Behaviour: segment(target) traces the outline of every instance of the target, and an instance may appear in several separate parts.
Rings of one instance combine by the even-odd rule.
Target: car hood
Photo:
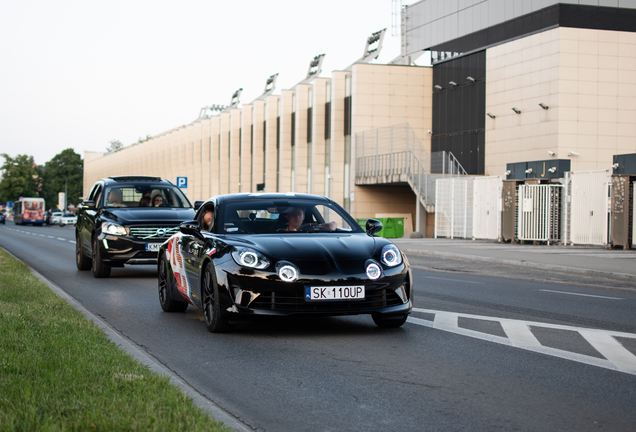
[[[108,209],[103,211],[103,216],[121,224],[146,224],[150,223],[173,224],[178,224],[184,221],[193,219],[195,214],[194,209],[168,208],[120,208],[116,209]]]
[[[354,260],[373,257],[376,239],[365,234],[321,234],[317,233],[285,235],[264,235],[254,236],[249,239],[234,237],[237,241],[232,243],[236,246],[250,247],[272,258],[292,261],[305,260]]]

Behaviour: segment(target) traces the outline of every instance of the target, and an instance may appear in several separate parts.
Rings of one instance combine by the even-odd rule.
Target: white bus
[[[29,197],[25,198],[22,198],[14,203],[13,213],[14,223],[18,225],[31,224],[40,226],[44,224],[45,220],[44,210],[45,206],[45,202],[44,198]]]

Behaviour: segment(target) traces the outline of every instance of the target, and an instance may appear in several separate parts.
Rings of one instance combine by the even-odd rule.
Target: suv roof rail
[[[145,176],[112,176],[107,178],[117,181],[127,182],[128,181],[161,181],[161,177]]]

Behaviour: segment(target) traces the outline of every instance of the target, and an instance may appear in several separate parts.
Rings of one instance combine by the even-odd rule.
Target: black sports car
[[[345,210],[332,200],[320,195],[291,194],[236,194],[216,196],[201,205],[194,220],[182,223],[179,232],[162,244],[158,253],[158,282],[160,305],[165,312],[185,311],[189,303],[203,310],[207,329],[212,332],[228,331],[232,322],[241,318],[259,315],[341,315],[370,314],[379,327],[398,327],[404,324],[412,307],[412,274],[406,257],[391,241],[372,235],[382,228],[381,222],[371,219],[366,222],[366,233]]]

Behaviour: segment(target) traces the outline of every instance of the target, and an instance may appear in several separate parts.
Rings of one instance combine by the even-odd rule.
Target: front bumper
[[[272,316],[306,315],[321,316],[372,314],[409,314],[412,308],[412,292],[410,267],[404,264],[392,269],[384,269],[383,275],[380,279],[373,281],[361,273],[344,275],[331,273],[323,276],[303,278],[291,283],[281,281],[276,273],[247,270],[233,265],[229,262],[231,269],[226,268],[221,272],[225,275],[219,283],[226,288],[222,301],[222,310],[227,317],[253,316],[257,315]],[[365,285],[365,298],[361,300],[345,300],[309,301],[305,299],[305,287],[354,286]]]
[[[157,264],[158,246],[165,241],[165,238],[152,238],[152,240],[146,240],[140,239],[130,236],[118,236],[101,233],[98,237],[98,243],[100,250],[100,254],[105,264],[112,267],[121,267],[125,265],[130,265]],[[156,244],[157,250],[153,251],[147,250],[148,244]]]

